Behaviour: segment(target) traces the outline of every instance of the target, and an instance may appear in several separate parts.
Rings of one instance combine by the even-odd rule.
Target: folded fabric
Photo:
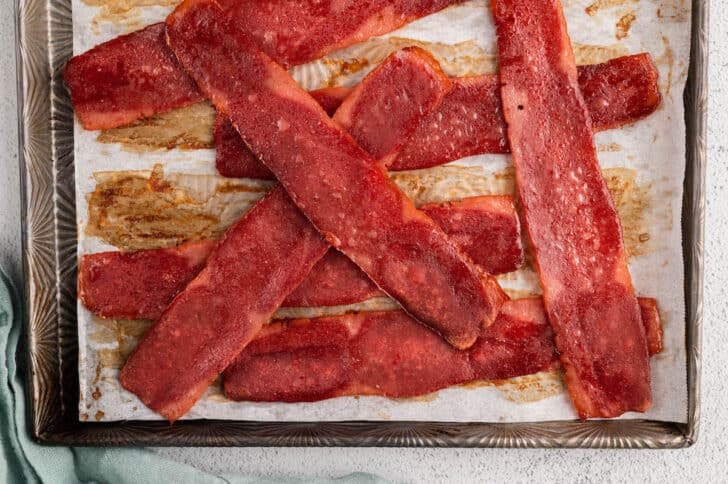
[[[45,482],[52,483],[107,482],[136,484],[165,482],[186,483],[294,483],[309,482],[314,483],[333,482],[347,484],[372,484],[386,482],[379,478],[368,474],[356,473],[332,481],[316,479],[312,480],[289,479],[281,480],[261,479],[257,477],[233,475],[213,475],[184,464],[161,457],[151,451],[141,448],[91,448],[55,447],[38,445],[30,437],[26,419],[23,375],[24,371],[17,364],[23,360],[21,309],[9,280],[0,267],[0,353],[6,355],[0,369],[0,439],[3,445],[3,457],[0,461],[0,482],[19,483]]]

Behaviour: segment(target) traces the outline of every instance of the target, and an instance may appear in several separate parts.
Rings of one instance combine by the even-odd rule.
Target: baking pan
[[[73,153],[73,111],[60,72],[72,52],[71,0],[16,0],[19,146],[21,182],[25,312],[27,343],[27,389],[29,430],[39,443],[64,445],[329,446],[513,447],[676,448],[690,446],[696,441],[699,427],[702,311],[703,293],[703,243],[706,149],[708,1],[693,0],[690,69],[684,97],[687,132],[686,167],[682,220],[685,280],[688,405],[687,424],[637,420],[542,422],[502,424],[489,423],[387,422],[330,422],[282,423],[217,420],[180,421],[172,426],[165,422],[137,422],[89,423],[79,421],[78,343],[76,325],[76,228]]]

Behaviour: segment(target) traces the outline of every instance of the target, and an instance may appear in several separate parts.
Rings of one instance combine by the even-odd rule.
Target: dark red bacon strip
[[[139,251],[127,253],[115,251],[84,255],[79,265],[78,274],[78,297],[91,312],[105,318],[136,319],[157,319],[172,300],[204,267],[209,256],[215,245],[215,241],[207,240],[183,244],[178,247]]]
[[[205,267],[172,302],[147,332],[122,369],[121,382],[124,387],[138,396],[147,406],[173,422],[188,411],[213,380],[226,368],[269,319],[285,298],[304,278],[318,259],[326,253],[328,245],[295,207],[282,188],[276,187],[230,228],[212,251]]]
[[[524,251],[521,239],[520,224],[514,205],[513,196],[481,196],[439,204],[428,204],[419,208],[429,216],[447,233],[451,241],[476,263],[492,274],[501,274],[511,272],[522,265],[524,261]]]
[[[394,171],[432,167],[469,156],[486,153],[506,153],[510,151],[506,135],[506,125],[503,116],[497,76],[482,76],[454,80],[452,89],[447,95],[438,111],[430,115],[410,139],[408,143],[389,168]],[[578,67],[579,85],[582,91],[596,131],[616,128],[636,121],[654,112],[660,104],[661,99],[657,82],[658,73],[648,53],[618,58],[605,63]]]
[[[485,329],[476,344],[468,351],[455,350],[430,331],[418,324],[401,311],[364,313],[339,316],[274,322],[263,329],[224,373],[225,395],[234,400],[295,402],[314,401],[341,396],[374,395],[398,398],[422,395],[451,386],[476,380],[506,379],[558,368],[558,358],[551,329],[539,297],[505,302],[495,324]],[[657,311],[646,311],[647,318],[643,322],[649,333],[661,327]],[[641,307],[655,307],[655,300],[640,298]]]
[[[429,168],[477,154],[509,152],[499,93],[497,76],[486,75],[452,80],[453,87],[443,100],[439,108],[431,114],[414,133],[400,153],[388,168],[392,171]],[[617,128],[634,122],[654,112],[661,102],[658,84],[658,72],[648,53],[615,58],[605,63],[578,67],[579,84],[591,115],[595,131]],[[226,130],[216,137],[218,171],[224,176],[273,179],[272,175],[250,152],[229,123],[221,120],[219,125]],[[310,92],[330,114],[335,108],[349,90],[345,88],[328,88],[342,90],[331,96],[326,89]]]
[[[218,0],[217,4],[228,13],[231,22],[249,35],[257,47],[277,62],[287,67],[302,64],[321,57],[328,53],[363,41],[371,37],[387,33],[415,20],[463,1],[459,0],[372,0],[365,2],[357,0],[329,0],[319,1],[281,0],[273,2],[262,2],[258,0]]]
[[[394,53],[383,63],[367,76],[367,82],[360,83],[344,100],[333,116],[333,120],[354,138],[364,150],[386,167],[397,155],[414,131],[418,128],[422,112],[435,112],[442,101],[445,94],[443,90],[417,89],[412,86],[438,84],[450,89],[450,82],[432,56],[420,48],[411,47]],[[422,64],[429,64],[429,69],[411,68],[413,55]],[[397,123],[393,126],[392,116],[417,122]]]
[[[229,119],[218,111],[215,116],[213,135],[216,150],[215,165],[220,175],[227,177],[240,178],[252,178],[272,180],[276,178],[271,172],[250,150],[233,126]]]
[[[578,79],[580,88],[588,108],[592,121],[594,131],[599,131],[616,128],[643,118],[653,113],[662,102],[658,84],[658,72],[648,52],[613,59],[605,63],[578,67]]]
[[[166,45],[164,24],[158,23],[133,33],[113,39],[71,59],[65,69],[64,76],[70,88],[72,103],[84,128],[89,130],[114,128],[144,117],[182,107],[203,99],[195,85],[180,66]],[[438,11],[463,0],[381,0],[362,2],[356,0],[309,2],[294,0],[263,2],[256,0],[219,0],[218,4],[226,8],[231,21],[250,34],[258,46],[277,61],[287,66],[302,64],[320,57],[330,52],[396,29],[419,18]]]
[[[455,347],[467,348],[475,342],[482,326],[492,323],[505,296],[494,278],[485,275],[460,255],[442,230],[407,198],[368,154],[361,149],[283,69],[255,46],[246,35],[214,1],[188,0],[167,18],[168,42],[181,64],[219,111],[226,114],[251,149],[276,176],[296,204],[333,246],[347,255],[382,289],[424,324],[436,329]],[[421,81],[410,88],[418,90],[447,88],[423,70]],[[417,125],[415,121],[397,120],[404,124]]]
[[[494,0],[491,4],[497,31],[500,68],[501,94],[525,222],[539,272],[548,318],[554,330],[570,395],[580,417],[616,417],[627,411],[645,411],[651,403],[649,362],[644,328],[640,321],[640,312],[630,278],[619,219],[598,164],[589,114],[577,80],[577,72],[560,2],[556,0]]]
[[[97,46],[85,53],[71,58],[64,70],[64,77],[68,85],[74,110],[85,129],[92,130],[114,128],[151,115],[186,106],[204,100],[202,95],[195,84],[180,67],[175,57],[165,44],[165,27],[163,23],[158,23],[127,35],[121,36]]]
[[[523,264],[524,254],[518,217],[513,204],[513,198],[508,196],[481,196],[443,204],[428,204],[419,208],[429,216],[445,231],[452,242],[475,263],[491,274],[499,274],[513,271]],[[330,251],[314,268],[306,279],[286,300],[285,305],[296,307],[345,305],[384,295],[370,279],[354,264],[339,252]]]
[[[343,102],[346,97],[351,93],[352,88],[346,87],[328,87],[310,91],[311,96],[316,100],[327,113],[329,116],[333,116],[336,111]]]
[[[157,319],[172,300],[202,268],[216,242],[202,241],[184,244],[175,248],[144,250],[130,253],[110,252],[84,255],[79,266],[79,298],[90,311],[101,317],[135,319]],[[521,266],[524,257],[519,224],[512,197],[481,196],[443,204],[431,204],[420,207],[443,228],[455,244],[477,264],[493,274],[510,272]],[[301,284],[283,302],[283,306],[304,307],[345,305],[384,295],[358,267],[338,251],[331,250],[317,262]]]
[[[216,149],[216,168],[221,175],[228,177],[266,179],[276,179],[269,169],[254,156],[230,122],[228,118],[218,112],[215,117],[213,133]],[[325,88],[310,92],[312,96],[331,117],[352,89],[346,88]]]

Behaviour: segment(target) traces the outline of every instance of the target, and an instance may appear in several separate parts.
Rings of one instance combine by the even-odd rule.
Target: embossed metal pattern
[[[76,291],[76,228],[73,153],[73,115],[67,91],[61,77],[61,70],[72,51],[71,0],[16,0],[18,89],[21,187],[22,198],[28,373],[27,395],[31,433],[40,443],[69,445],[352,446],[506,447],[675,448],[689,446],[697,439],[699,420],[703,286],[703,228],[704,224],[706,148],[708,1],[693,0],[692,37],[690,72],[684,97],[687,129],[687,165],[683,206],[683,232],[685,263],[689,408],[687,425],[647,421],[580,421],[514,424],[411,422],[357,422],[283,423],[231,421],[181,421],[172,426],[164,422],[85,423],[78,420],[79,387],[77,370]]]

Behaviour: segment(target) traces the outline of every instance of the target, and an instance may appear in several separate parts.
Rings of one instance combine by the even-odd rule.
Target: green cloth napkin
[[[45,482],[50,483],[102,482],[135,484],[169,482],[182,483],[260,483],[286,482],[290,483],[311,482],[315,483],[332,481],[314,480],[305,481],[294,479],[280,481],[233,475],[215,476],[201,471],[193,467],[161,457],[145,449],[117,448],[82,448],[41,446],[32,441],[26,428],[25,405],[22,375],[18,375],[16,357],[22,326],[20,315],[19,299],[12,297],[15,293],[8,279],[0,267],[0,352],[6,356],[0,368],[0,379],[2,386],[0,393],[0,429],[4,458],[0,465],[0,482],[13,483]],[[384,481],[372,475],[357,473],[333,481],[344,484],[357,484],[380,483]]]

